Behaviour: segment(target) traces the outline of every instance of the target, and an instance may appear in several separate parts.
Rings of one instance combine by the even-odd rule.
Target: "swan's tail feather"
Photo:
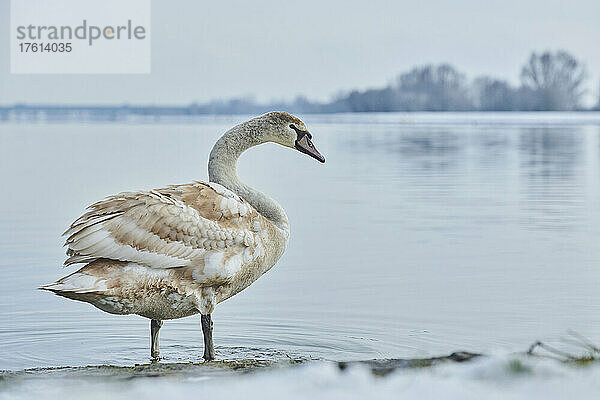
[[[51,291],[59,295],[77,294],[94,293],[102,293],[107,290],[106,279],[79,272],[75,272],[53,283],[40,286],[39,289]]]

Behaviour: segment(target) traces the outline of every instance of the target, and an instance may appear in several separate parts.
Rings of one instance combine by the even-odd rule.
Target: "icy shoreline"
[[[223,365],[213,365],[210,371],[198,364],[194,369],[178,368],[182,373],[159,371],[161,367],[142,369],[110,367],[101,372],[100,367],[65,370],[39,370],[26,373],[4,373],[0,379],[0,399],[22,399],[31,398],[52,399],[75,398],[85,399],[106,398],[123,399],[137,397],[148,399],[172,397],[177,398],[201,395],[215,399],[240,397],[245,399],[272,398],[298,399],[311,398],[333,398],[356,399],[396,397],[400,395],[404,398],[436,398],[487,399],[504,398],[527,399],[562,399],[567,397],[584,398],[591,397],[600,390],[600,367],[596,361],[587,364],[567,363],[545,357],[513,355],[474,357],[467,362],[434,362],[429,366],[416,368],[408,363],[406,368],[396,368],[384,375],[373,373],[372,366],[361,363],[347,363],[342,369],[338,363],[323,361],[308,361],[299,366],[292,363],[250,363],[238,362],[224,368],[229,373],[223,373]]]

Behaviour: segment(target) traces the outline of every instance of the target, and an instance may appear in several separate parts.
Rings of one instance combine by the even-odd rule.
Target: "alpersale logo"
[[[150,35],[150,0],[11,0],[11,33],[10,37],[11,59],[11,73],[150,73]]]
[[[17,40],[42,41],[65,41],[82,40],[87,41],[88,45],[92,46],[94,42],[100,39],[111,40],[142,40],[146,39],[146,28],[141,25],[134,25],[131,20],[127,20],[126,24],[122,25],[107,25],[102,27],[90,24],[84,19],[80,25],[75,27],[69,26],[42,26],[30,24],[26,26],[16,26]]]

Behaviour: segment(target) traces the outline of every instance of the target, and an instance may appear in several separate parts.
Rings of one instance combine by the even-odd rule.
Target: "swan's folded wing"
[[[169,268],[185,266],[204,266],[207,259],[221,258],[225,255],[235,255],[252,254],[256,244],[255,231],[261,217],[249,204],[219,184],[196,182],[188,185],[180,185],[143,192],[121,193],[89,206],[89,211],[76,220],[65,233],[68,258],[64,265],[91,261],[102,258],[132,262],[154,268]]]

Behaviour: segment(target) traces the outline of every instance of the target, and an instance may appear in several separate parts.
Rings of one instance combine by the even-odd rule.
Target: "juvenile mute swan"
[[[295,116],[282,112],[270,112],[233,127],[218,140],[211,151],[208,165],[209,183],[197,182],[147,191],[127,192],[109,197],[90,206],[87,212],[75,221],[65,233],[68,258],[64,265],[88,263],[81,269],[41,288],[71,299],[87,302],[106,312],[114,314],[135,314],[151,319],[151,357],[159,357],[158,334],[164,320],[180,318],[200,313],[204,342],[204,359],[212,360],[215,356],[212,334],[213,324],[210,316],[216,305],[246,288],[274,265],[286,249],[290,233],[288,219],[284,210],[275,200],[240,181],[235,170],[238,156],[251,147],[270,142],[296,149],[322,162],[326,161],[311,142],[312,137],[303,122]]]

